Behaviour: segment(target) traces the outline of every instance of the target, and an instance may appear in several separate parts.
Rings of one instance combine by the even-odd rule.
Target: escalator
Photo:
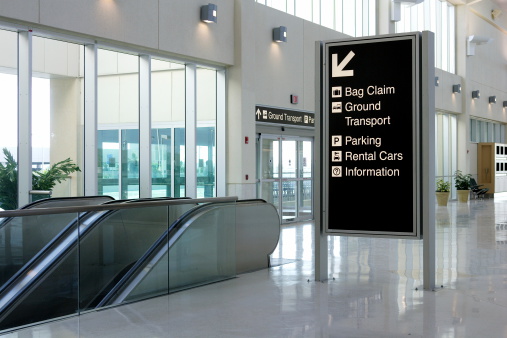
[[[181,216],[147,251],[129,270],[115,286],[103,297],[96,307],[116,305],[166,293],[170,293],[193,287],[227,279],[239,274],[269,268],[269,257],[278,244],[280,229],[279,216],[274,206],[262,200],[239,200],[234,203],[200,205]],[[217,237],[217,241],[204,248],[200,245],[192,250],[187,250],[191,244],[184,234],[188,232],[206,232],[201,234],[201,238]],[[235,246],[225,249],[227,257],[223,260],[217,259],[218,255],[210,256],[209,252],[214,251],[213,244],[219,245],[220,241],[235,241]],[[221,224],[221,229],[209,229],[209,223]],[[157,289],[157,281],[165,281],[164,286]],[[188,235],[193,241],[196,235]],[[231,218],[232,213],[235,219]]]
[[[236,248],[236,242],[249,242],[235,237],[242,231],[236,231],[236,212],[243,209],[232,203],[211,203],[197,206],[190,203],[174,207],[160,206],[92,212],[80,215],[70,223],[49,243],[0,288],[0,331],[6,329],[111,305],[143,299],[202,284],[234,277],[238,270],[235,264],[242,259]],[[275,222],[268,222],[273,229],[270,244],[272,248],[260,255],[262,263],[256,265],[258,270],[269,265],[268,257],[278,242],[279,226],[278,215],[271,204],[263,203],[273,209]],[[245,201],[237,204],[238,206],[254,203]],[[132,203],[133,201],[116,201],[116,203]]]

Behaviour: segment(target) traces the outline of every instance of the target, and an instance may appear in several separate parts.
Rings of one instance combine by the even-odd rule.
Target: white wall
[[[106,0],[2,0],[0,8],[0,19],[33,25],[35,35],[39,26],[62,32],[78,34],[84,37],[90,37],[99,41],[120,43],[184,56],[188,58],[197,58],[223,64],[233,64],[234,16],[234,2],[229,0],[217,0],[213,1],[218,7],[218,24],[214,25],[206,24],[200,21],[200,7],[208,3],[207,1],[193,0],[178,1],[170,0],[151,0],[147,1],[131,0],[118,1]]]

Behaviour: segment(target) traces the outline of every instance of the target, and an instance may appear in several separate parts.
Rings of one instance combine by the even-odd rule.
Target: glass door
[[[116,199],[130,199],[139,197],[139,133],[137,129],[114,129],[110,130],[98,130],[98,141],[99,145],[98,152],[99,163],[98,178],[98,191],[99,195],[108,195]]]
[[[289,136],[267,135],[262,135],[259,146],[260,152],[259,157],[260,169],[259,196],[266,201],[275,205],[280,215],[282,223],[288,222],[308,220],[313,219],[312,200],[312,163],[313,139]]]

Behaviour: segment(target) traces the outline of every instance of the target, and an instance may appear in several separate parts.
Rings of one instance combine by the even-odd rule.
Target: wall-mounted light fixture
[[[287,29],[285,26],[281,26],[279,27],[273,28],[273,41],[278,42],[287,42]]]
[[[480,91],[478,90],[474,90],[476,91],[472,91],[472,98],[475,99],[479,99],[480,97]]]
[[[503,101],[503,108],[507,108],[507,101]]]
[[[456,84],[452,86],[452,92],[455,93],[461,93],[461,84]]]
[[[497,98],[496,100],[496,96],[489,96],[488,101],[490,104],[496,104]]]
[[[217,5],[210,3],[206,5],[201,6],[201,21],[208,23],[217,23]]]
[[[439,86],[439,77],[435,77],[435,86]]]
[[[467,56],[470,56],[475,55],[475,46],[478,45],[486,44],[491,42],[492,40],[491,38],[480,36],[474,35],[472,35],[467,37]]]

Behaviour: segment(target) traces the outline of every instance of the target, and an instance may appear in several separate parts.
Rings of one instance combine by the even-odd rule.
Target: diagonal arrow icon
[[[339,63],[338,62],[338,54],[332,54],[332,77],[341,77],[354,76],[354,70],[343,70],[347,64],[351,61],[355,54],[353,51],[350,51],[344,59]]]

